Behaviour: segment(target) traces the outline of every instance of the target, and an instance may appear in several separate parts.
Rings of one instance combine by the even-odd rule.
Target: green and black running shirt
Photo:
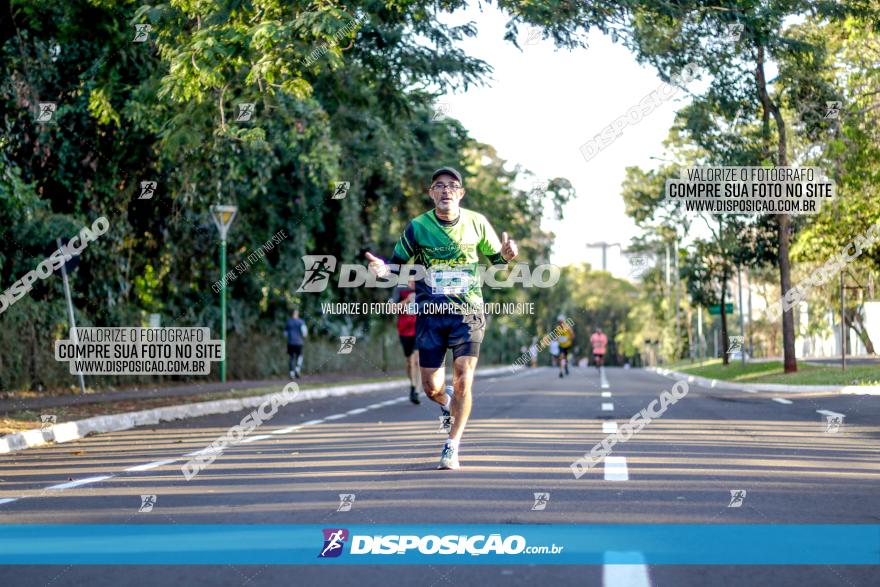
[[[420,215],[411,221],[396,245],[390,263],[400,265],[410,262],[425,267],[426,278],[416,281],[416,301],[420,309],[426,304],[444,304],[467,305],[473,308],[481,308],[483,303],[480,278],[478,252],[486,256],[492,265],[506,264],[501,254],[501,242],[487,219],[481,214],[462,208],[459,215],[454,221],[444,221],[437,217],[433,209]]]

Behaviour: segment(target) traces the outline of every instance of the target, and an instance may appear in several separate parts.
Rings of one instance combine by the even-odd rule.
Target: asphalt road
[[[444,436],[437,433],[439,408],[425,399],[419,407],[410,404],[401,390],[291,404],[250,435],[248,442],[232,447],[190,482],[180,472],[186,454],[203,448],[243,418],[244,413],[211,416],[88,438],[78,442],[15,453],[0,459],[0,524],[348,524],[490,523],[495,524],[735,524],[879,524],[880,516],[880,397],[709,390],[691,385],[688,394],[627,442],[614,447],[615,465],[596,466],[577,481],[568,466],[605,437],[612,422],[624,422],[669,388],[673,381],[641,370],[607,369],[608,389],[602,389],[595,369],[577,369],[561,380],[552,369],[540,368],[518,374],[477,380],[471,420],[461,446],[461,471],[435,471]],[[0,568],[0,585],[329,585],[385,586],[392,582],[429,586],[550,584],[627,586],[748,585],[838,585],[845,587],[880,584],[878,566],[628,566],[418,566],[298,567],[240,565],[152,567],[144,566],[20,566]],[[817,409],[846,415],[838,431],[829,433],[825,416]],[[534,511],[534,492],[550,492],[546,509]],[[339,493],[356,495],[351,511],[339,511]],[[143,494],[157,496],[151,512],[140,512]],[[730,507],[732,490],[746,492],[740,507]],[[89,479],[83,486],[65,485]]]

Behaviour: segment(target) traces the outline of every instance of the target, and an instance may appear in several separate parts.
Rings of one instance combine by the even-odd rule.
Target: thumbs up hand
[[[502,257],[508,262],[515,258],[518,254],[518,248],[514,240],[510,239],[507,232],[502,232],[501,245],[502,245],[501,252]]]
[[[385,277],[390,272],[384,261],[367,251],[366,257],[369,262],[369,268],[372,273],[378,277],[381,278]]]

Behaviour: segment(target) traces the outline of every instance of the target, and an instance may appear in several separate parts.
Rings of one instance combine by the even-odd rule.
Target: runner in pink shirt
[[[596,331],[592,334],[590,339],[594,358],[594,363],[598,368],[604,365],[604,357],[606,353],[607,337],[604,333],[601,328],[597,327]]]

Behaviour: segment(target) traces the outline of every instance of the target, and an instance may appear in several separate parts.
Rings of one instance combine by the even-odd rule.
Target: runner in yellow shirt
[[[573,330],[568,324],[564,315],[561,314],[557,317],[559,322],[556,329],[559,334],[558,339],[560,350],[560,357],[559,364],[560,368],[559,377],[561,378],[569,374],[568,361],[569,351],[574,343],[575,334]]]

